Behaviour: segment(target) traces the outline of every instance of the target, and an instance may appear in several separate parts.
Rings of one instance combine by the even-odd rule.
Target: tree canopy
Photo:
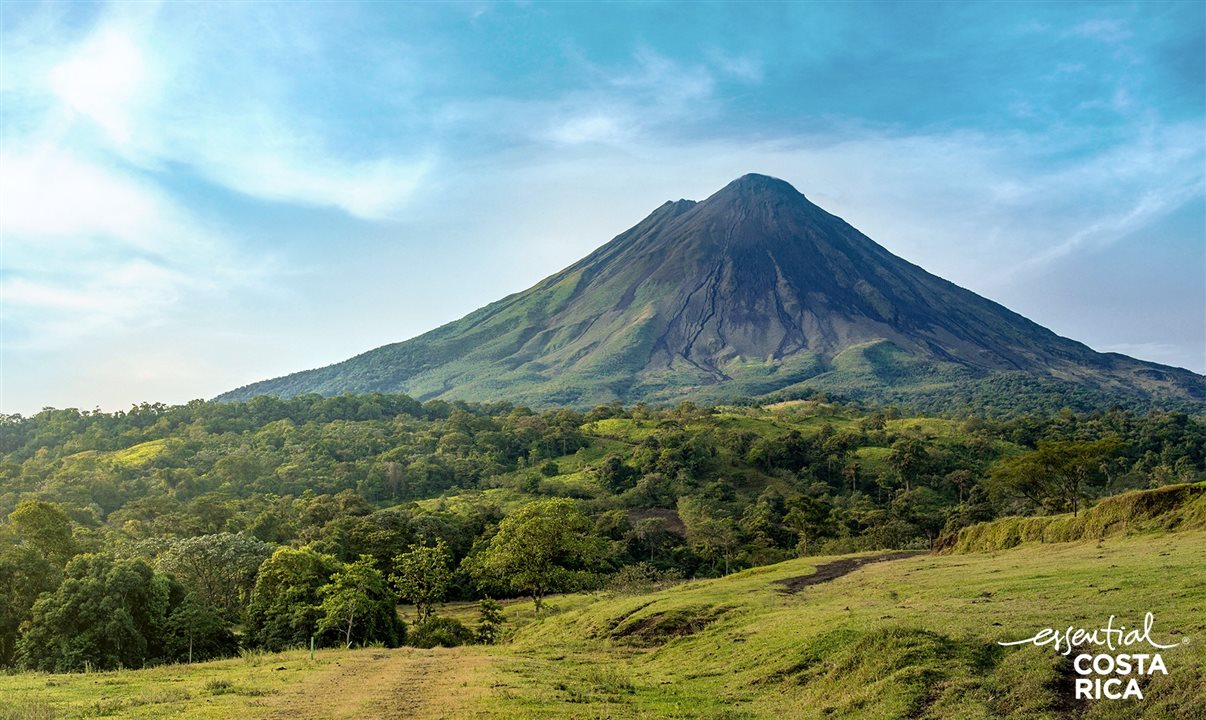
[[[599,538],[591,534],[592,525],[572,500],[559,498],[530,503],[505,518],[483,554],[477,569],[479,578],[503,578],[512,590],[532,596],[538,613],[546,595],[552,592],[574,589],[583,575],[601,558],[603,549]]]

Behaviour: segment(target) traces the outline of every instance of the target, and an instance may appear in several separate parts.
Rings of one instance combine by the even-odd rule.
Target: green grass
[[[623,418],[610,418],[592,422],[585,425],[584,430],[591,435],[606,439],[616,440],[631,444],[640,442],[659,431],[659,422],[650,420],[638,420]]]
[[[869,564],[835,579],[787,593],[780,581],[810,576],[819,566],[842,558],[807,558],[747,570],[724,578],[693,581],[641,596],[582,593],[550,598],[541,616],[526,599],[504,602],[508,636],[502,645],[444,650],[320,650],[314,661],[301,650],[198,664],[102,673],[0,675],[0,719],[66,717],[197,718],[355,717],[396,706],[400,717],[561,718],[1000,718],[1108,720],[1127,718],[1197,718],[1206,701],[1206,484],[1167,487],[1109,498],[1079,517],[1007,519],[965,530],[945,552]],[[1154,640],[1177,645],[1163,652],[1170,674],[1140,678],[1145,700],[1073,703],[1068,661],[1048,648],[1002,647],[997,641],[1022,639],[1045,627],[1100,627],[1112,614],[1120,625],[1135,626],[1147,611],[1155,614]],[[472,625],[477,621],[477,603],[454,603],[436,611]]]
[[[1172,485],[1152,490],[1134,491],[1106,498],[1077,517],[1070,514],[1032,517],[1008,517],[964,528],[956,535],[943,539],[940,551],[946,553],[992,552],[1011,548],[1026,543],[1056,543],[1098,539],[1120,534],[1175,529],[1206,530],[1206,483]]]
[[[520,632],[508,649],[513,658],[496,669],[508,692],[495,694],[488,717],[566,717],[572,704],[586,698],[593,704],[584,717],[797,717],[926,718],[1061,717],[1070,690],[1064,687],[1061,662],[1049,649],[1002,649],[995,642],[1025,637],[1042,627],[1076,624],[1092,627],[1112,614],[1131,624],[1149,610],[1157,617],[1156,634],[1165,639],[1173,630],[1206,640],[1201,610],[1206,603],[1206,569],[1199,558],[1206,534],[1196,531],[1050,546],[1027,546],[996,555],[928,556],[869,565],[848,576],[789,595],[778,592],[773,581],[807,573],[826,557],[750,570],[722,580],[689,583],[650,596],[607,599],[536,622]],[[1188,717],[1205,701],[1206,645],[1195,641],[1167,652],[1171,675],[1152,679],[1145,702],[1096,703],[1083,709],[1085,718]],[[629,681],[621,693],[596,678],[608,668]]]
[[[264,699],[278,694],[301,678],[336,661],[340,655],[338,651],[322,651],[312,663],[306,653],[298,651],[276,654],[249,654],[241,658],[189,665],[172,665],[148,669],[64,675],[29,673],[0,677],[0,718],[74,718],[81,717],[160,718],[190,717],[195,718],[226,718],[234,716],[242,709],[263,704]]]
[[[459,508],[467,508],[472,504],[481,501],[496,503],[505,514],[532,501],[535,496],[505,487],[499,487],[479,491],[475,490],[462,492],[457,494],[419,500],[414,503],[426,510],[442,509],[451,511],[455,511]]]
[[[167,448],[167,439],[160,439],[137,444],[125,449],[111,453],[110,457],[113,462],[120,467],[129,468],[140,467],[148,464],[160,456]]]

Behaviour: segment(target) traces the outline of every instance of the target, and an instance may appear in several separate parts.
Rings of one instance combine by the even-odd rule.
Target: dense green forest
[[[621,407],[537,412],[507,404],[421,403],[404,395],[258,397],[245,403],[193,402],[182,406],[144,405],[116,413],[48,409],[32,417],[0,417],[0,666],[52,670],[122,667],[219,657],[245,648],[378,643],[428,646],[491,641],[500,633],[497,606],[488,598],[549,593],[711,576],[803,555],[885,548],[928,548],[945,533],[1001,515],[1077,511],[1105,494],[1206,478],[1206,425],[1201,418],[1170,412],[1059,413],[1002,420],[903,417],[891,408],[871,411],[812,399],[748,407]],[[441,601],[482,598],[481,622],[474,628],[438,615]],[[401,600],[414,606],[405,623],[394,609]]]

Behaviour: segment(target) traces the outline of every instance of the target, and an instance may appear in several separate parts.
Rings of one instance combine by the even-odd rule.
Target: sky
[[[1202,3],[474,3],[28,3],[3,0],[0,17],[0,412],[30,414],[46,406],[115,410],[143,401],[177,403],[335,361],[422,333],[548,276],[620,233],[668,199],[702,199],[743,173],[779,176],[898,255],[1094,348],[1206,372],[1206,6]]]

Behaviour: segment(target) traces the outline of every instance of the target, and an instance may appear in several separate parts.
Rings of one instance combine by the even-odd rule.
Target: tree
[[[322,599],[318,627],[320,631],[335,630],[341,634],[344,646],[350,649],[357,629],[363,643],[380,641],[391,647],[399,645],[400,625],[396,611],[396,597],[389,588],[384,576],[376,567],[372,556],[362,555],[359,559],[346,565],[332,576],[331,581],[318,591]]]
[[[1094,441],[1070,441],[1040,442],[1036,450],[999,461],[990,472],[991,483],[998,493],[1020,495],[1039,505],[1058,512],[1069,510],[1076,516],[1086,488],[1106,480],[1107,462],[1121,451],[1123,445],[1118,438],[1109,437]]]
[[[72,672],[91,667],[96,669],[135,668],[161,656],[163,650],[164,624],[170,609],[172,584],[167,577],[155,574],[143,560],[115,560],[108,555],[86,554],[74,558],[66,565],[64,582],[52,593],[43,594],[33,606],[31,617],[18,643],[18,663],[27,668],[52,672]]]
[[[479,602],[479,621],[475,633],[475,638],[478,643],[485,644],[494,644],[502,634],[502,626],[505,622],[502,605],[493,599],[485,598]]]
[[[246,614],[248,636],[253,644],[273,650],[303,645],[316,633],[320,602],[319,591],[340,568],[336,558],[307,548],[295,548],[281,547],[261,566]]]
[[[0,536],[0,592],[0,666],[6,666],[12,663],[16,652],[20,626],[29,618],[33,606],[40,594],[54,590],[61,582],[62,570],[31,546],[9,544]]]
[[[414,630],[410,635],[408,641],[410,645],[421,648],[446,647],[456,647],[473,642],[475,638],[474,631],[455,618],[435,616],[416,626]]]
[[[58,504],[39,500],[22,500],[8,517],[17,532],[26,543],[60,566],[75,554],[75,544],[73,540],[70,519]]]
[[[790,546],[791,532],[783,523],[788,512],[785,500],[779,492],[772,488],[766,488],[755,502],[745,507],[740,522],[741,530],[749,537],[751,542],[766,549]]]
[[[969,470],[965,469],[957,469],[947,474],[945,477],[946,482],[958,489],[958,499],[959,503],[964,503],[964,495],[967,490],[975,484],[975,478]]]
[[[490,576],[504,579],[512,590],[531,595],[537,612],[541,611],[544,597],[551,592],[571,589],[586,574],[586,570],[603,554],[602,540],[590,534],[591,524],[571,499],[558,498],[530,503],[503,519],[484,553],[471,567],[479,582],[488,581]]]
[[[648,550],[648,560],[652,563],[659,548],[669,544],[673,535],[667,528],[666,519],[659,517],[649,517],[637,521],[627,535],[630,550],[635,556],[638,552],[643,556],[644,550]]]
[[[678,500],[678,514],[686,529],[686,537],[692,548],[702,556],[711,559],[724,559],[724,575],[729,573],[732,556],[736,548],[738,539],[737,530],[731,517],[726,514],[718,503],[698,497],[686,496]]]
[[[621,457],[609,454],[595,470],[595,475],[600,485],[615,494],[619,494],[631,488],[635,485],[638,472],[624,463]]]
[[[796,534],[796,553],[802,556],[821,538],[829,535],[832,529],[830,514],[832,507],[828,502],[805,496],[799,496],[790,502],[788,511],[784,519],[784,524]]]
[[[393,561],[397,572],[389,577],[400,597],[415,604],[419,623],[426,621],[430,616],[435,605],[443,601],[446,596],[452,578],[451,565],[452,559],[447,544],[440,538],[434,546],[411,545],[409,551],[396,557]]]
[[[184,659],[189,663],[228,656],[237,651],[238,643],[220,610],[206,605],[196,593],[190,591],[170,614],[165,625],[167,656],[172,660]]]
[[[173,576],[197,595],[200,602],[223,613],[230,619],[238,618],[251,596],[259,566],[272,554],[272,546],[255,538],[242,534],[222,533],[175,540],[158,556],[156,563],[158,569]]]
[[[922,442],[914,438],[905,438],[897,439],[893,444],[887,459],[890,466],[904,487],[905,492],[910,491],[914,482],[918,480],[925,468],[928,459],[926,449]]]

